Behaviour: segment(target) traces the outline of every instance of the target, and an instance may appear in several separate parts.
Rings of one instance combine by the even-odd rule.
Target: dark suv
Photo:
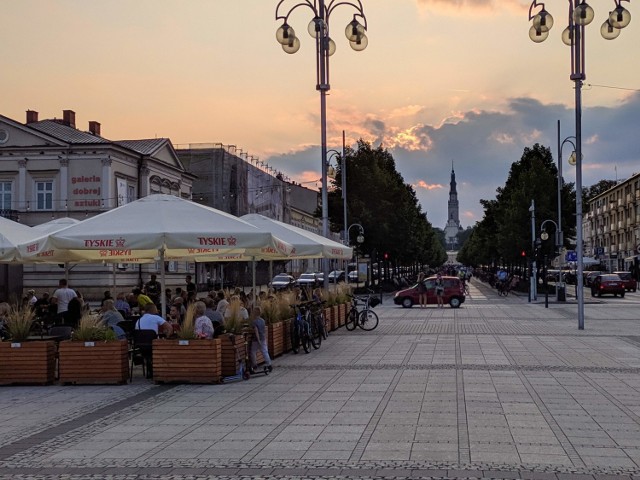
[[[453,308],[458,308],[465,300],[464,286],[459,278],[456,277],[442,276],[445,291],[443,297],[443,302],[448,303]],[[416,284],[410,288],[399,291],[394,295],[394,303],[397,305],[402,305],[403,308],[410,308],[415,304],[419,304],[419,298],[418,285]],[[423,280],[427,289],[427,304],[437,304],[437,299],[435,289],[436,275]]]
[[[619,276],[622,281],[623,281],[625,290],[628,291],[636,292],[637,288],[637,283],[633,276],[630,272],[621,271],[613,272],[613,273]]]

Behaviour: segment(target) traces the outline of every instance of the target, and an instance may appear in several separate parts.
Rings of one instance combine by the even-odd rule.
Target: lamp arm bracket
[[[544,3],[538,3],[537,0],[533,0],[533,1],[530,6],[529,11],[529,20],[531,20],[538,14],[533,14],[533,10],[539,7],[544,11],[545,7]]]
[[[309,0],[305,0],[298,3],[293,6],[288,10],[286,14],[279,14],[280,8],[287,0],[280,0],[276,7],[276,20],[282,20],[286,23],[288,23],[288,19],[292,12],[298,8],[306,6],[312,10],[315,16],[319,16],[318,11],[316,5]]]

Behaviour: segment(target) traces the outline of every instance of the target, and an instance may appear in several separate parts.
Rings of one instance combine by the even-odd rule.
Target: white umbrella
[[[281,258],[289,255],[293,247],[275,236],[227,213],[170,195],[154,194],[87,219],[77,224],[19,246],[20,254],[24,261],[69,262],[85,261],[92,262],[140,263],[178,259],[189,259],[193,261],[215,261],[220,254],[241,254],[263,258]],[[161,282],[164,290],[164,269],[161,269]],[[163,315],[165,307],[163,294]]]
[[[339,259],[351,259],[353,254],[353,249],[342,244],[303,229],[257,214],[248,214],[239,218],[254,225],[262,230],[270,232],[293,246],[294,250],[287,258],[293,259],[316,258]]]
[[[14,262],[18,253],[17,245],[28,241],[34,237],[34,232],[31,227],[26,226],[3,217],[0,217],[0,262]]]
[[[63,217],[57,219],[51,220],[47,222],[31,227],[34,232],[37,232],[38,236],[55,232],[76,224],[80,223],[80,220],[75,219],[70,217]]]

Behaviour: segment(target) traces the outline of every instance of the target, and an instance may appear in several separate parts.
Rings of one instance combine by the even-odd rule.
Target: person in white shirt
[[[162,333],[169,337],[173,333],[173,329],[171,325],[160,316],[158,314],[157,307],[152,303],[145,306],[145,312],[136,323],[135,328],[141,330],[148,329],[153,330],[158,334]]]
[[[225,294],[223,290],[220,290],[217,294],[217,302],[218,302],[215,310],[224,316],[225,315],[225,311],[229,304],[225,297]]]
[[[57,309],[58,319],[66,323],[67,319],[68,305],[72,299],[77,297],[76,292],[72,289],[68,287],[66,278],[59,281],[59,286],[53,294],[52,299],[52,304],[57,305]]]

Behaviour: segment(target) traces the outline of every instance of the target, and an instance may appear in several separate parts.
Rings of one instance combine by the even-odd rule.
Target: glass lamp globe
[[[360,235],[357,236],[357,242],[360,243],[360,244],[364,242],[364,236],[360,234]]]
[[[540,236],[542,240],[548,240],[549,236],[549,234],[545,231],[543,231]]]
[[[322,18],[318,17],[314,17],[311,21],[308,26],[308,32],[313,38],[317,38],[318,35],[322,35],[322,32],[326,29],[326,25]]]
[[[365,34],[365,30],[363,26],[354,18],[347,26],[345,30],[345,34],[347,38],[350,42],[357,41],[357,39]]]
[[[620,35],[620,29],[616,28],[611,25],[610,20],[606,20],[602,25],[600,31],[603,38],[608,40],[612,40],[616,38]]]
[[[573,14],[573,19],[574,23],[581,26],[585,26],[590,24],[593,20],[595,15],[593,8],[589,6],[586,2],[582,2],[574,9]]]
[[[562,40],[565,45],[570,46],[572,45],[573,37],[573,28],[571,27],[566,27],[563,31],[561,36]]]
[[[282,45],[282,49],[287,53],[289,54],[293,54],[297,52],[299,50],[300,46],[300,42],[298,38],[294,36],[294,37],[290,38],[288,43],[286,45]]]
[[[327,52],[329,56],[332,56],[336,51],[336,43],[330,38],[328,38],[327,45]]]
[[[610,13],[609,22],[614,28],[621,29],[629,25],[631,19],[631,15],[629,11],[625,8],[619,5]]]
[[[358,40],[349,42],[352,49],[356,51],[362,51],[367,48],[368,42],[368,38],[366,35],[362,35]]]
[[[540,43],[544,41],[548,38],[549,32],[549,30],[541,30],[532,25],[530,28],[529,32],[529,36],[532,41],[536,43]]]
[[[533,19],[533,26],[537,29],[541,31],[547,31],[551,29],[553,25],[554,21],[552,16],[543,8]]]
[[[276,34],[276,38],[279,43],[286,46],[289,42],[290,38],[295,37],[295,32],[292,27],[290,27],[287,23],[283,23],[283,25],[277,29]]]

